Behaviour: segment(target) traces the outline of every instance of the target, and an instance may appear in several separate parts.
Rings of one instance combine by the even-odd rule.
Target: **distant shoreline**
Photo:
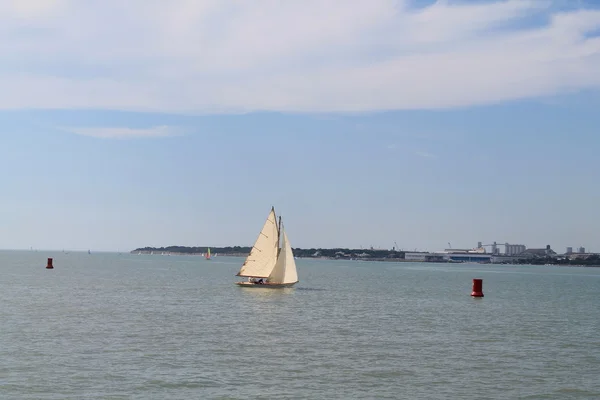
[[[301,258],[328,259],[357,259],[373,261],[392,261],[390,260],[404,261],[405,252],[401,251],[380,249],[361,249],[331,248],[327,249],[319,248],[301,249],[303,248],[293,248],[294,257]],[[176,246],[168,246],[166,247],[149,247],[137,248],[131,251],[132,254],[166,254],[201,255],[207,253],[209,248],[212,255],[220,255],[246,257],[250,252],[252,248],[249,246],[229,246],[225,247],[201,246],[196,247]]]
[[[327,249],[299,249],[293,249],[296,259],[352,261],[383,262],[447,264],[460,264],[465,263],[472,264],[476,262],[460,262],[444,260],[436,261],[407,260],[404,258],[405,252],[392,250],[377,250]],[[132,250],[129,254],[136,254],[166,256],[177,255],[202,256],[208,251],[208,247],[195,247],[171,246],[170,247],[154,248],[145,247]],[[567,263],[560,260],[549,258],[541,258],[539,259],[521,260],[517,262],[507,263],[482,263],[480,264],[538,266],[561,266],[584,267],[600,267],[600,262],[593,259],[585,263],[571,261]],[[230,257],[247,257],[251,249],[250,247],[232,246],[234,247],[210,247],[213,257],[225,256]]]
[[[371,261],[394,262],[414,262],[403,258],[371,258],[367,257],[359,258],[346,258],[322,256],[295,256],[296,259],[333,260],[362,261]],[[206,252],[193,253],[187,252],[169,252],[157,250],[133,250],[129,253],[132,254],[166,256],[176,255],[197,256],[204,256]],[[211,248],[211,254],[214,257],[222,256],[233,257],[247,257],[249,253],[220,253],[212,250],[214,248]]]

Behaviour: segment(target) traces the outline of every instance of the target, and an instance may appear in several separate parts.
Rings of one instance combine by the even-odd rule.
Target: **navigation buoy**
[[[52,258],[48,258],[47,263],[46,269],[51,269],[55,268],[53,266],[53,260]]]
[[[471,296],[476,297],[484,297],[484,295],[482,291],[482,279],[473,279],[472,291]]]

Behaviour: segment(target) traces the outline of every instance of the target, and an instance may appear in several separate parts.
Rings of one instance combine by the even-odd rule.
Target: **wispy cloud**
[[[138,129],[123,127],[109,127],[105,128],[93,127],[64,127],[61,129],[75,134],[92,137],[106,139],[122,139],[141,138],[162,137],[175,136],[180,135],[184,132],[177,128],[168,126],[159,126],[143,129]]]
[[[415,154],[421,157],[428,158],[437,158],[437,156],[431,153],[422,151],[416,151]]]
[[[145,0],[87,2],[71,0],[5,0],[0,3],[0,52],[3,61],[0,70],[0,109],[43,108],[91,108],[190,113],[245,112],[260,110],[300,112],[364,112],[382,110],[462,107],[559,94],[576,90],[600,87],[600,38],[594,34],[600,27],[600,10],[577,8],[577,2],[558,2],[539,0],[517,0],[474,2],[445,0],[420,8],[414,0],[306,0],[297,2],[214,0],[174,0],[167,2],[149,2]]]

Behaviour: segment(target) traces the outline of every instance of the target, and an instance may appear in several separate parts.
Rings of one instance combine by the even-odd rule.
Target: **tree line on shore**
[[[316,258],[322,257],[329,258],[404,258],[404,252],[392,250],[370,249],[358,249],[336,248],[331,249],[313,248],[309,249],[295,248],[293,250],[295,257],[307,258],[311,257]],[[251,249],[249,246],[230,246],[224,247],[201,246],[197,247],[175,246],[168,246],[166,247],[148,247],[138,248],[132,251],[132,253],[145,252],[160,252],[186,254],[195,254],[206,253],[209,247],[212,253],[217,253],[221,255],[232,255],[249,254]]]
[[[303,249],[301,248],[293,248],[294,256],[301,258],[319,258],[342,259],[390,260],[399,259],[405,259],[405,251],[373,249],[359,249],[337,248],[328,249],[318,248]],[[600,266],[600,255],[592,254],[585,257],[580,257],[572,259],[564,257],[544,257],[515,259],[511,261],[511,264],[547,265],[548,264],[554,265],[593,266]],[[134,249],[131,253],[148,253],[153,252],[157,253],[188,254],[199,254],[208,252],[209,246],[190,247],[184,246],[168,246],[166,247],[146,247]],[[250,253],[252,247],[246,246],[237,246],[215,247],[210,246],[212,254],[227,255],[244,256]]]
[[[547,264],[569,266],[567,265],[578,266],[600,266],[600,255],[596,254],[592,254],[584,257],[571,258],[557,257],[544,257],[529,259],[519,259],[512,262],[515,264],[546,265]]]

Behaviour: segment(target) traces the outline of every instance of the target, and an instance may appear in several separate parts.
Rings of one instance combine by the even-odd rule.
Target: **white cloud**
[[[5,18],[9,16],[20,19],[32,19],[51,16],[67,4],[65,0],[2,0],[0,3],[0,13],[4,14]]]
[[[0,109],[45,108],[93,108],[188,113],[239,112],[262,110],[301,112],[357,112],[397,109],[441,108],[480,105],[600,87],[600,38],[589,35],[600,28],[600,11],[589,9],[557,10],[553,1],[519,0],[472,2],[445,0],[424,8],[415,8],[410,0],[313,0],[293,1],[259,0],[248,2],[233,0],[144,0],[88,2],[73,0],[12,0],[0,2]]]
[[[422,151],[416,151],[415,154],[421,157],[428,158],[437,158],[437,156],[431,153]]]
[[[137,138],[160,137],[164,137],[180,135],[182,132],[176,128],[168,126],[158,126],[144,129],[138,129],[123,127],[108,127],[104,128],[98,127],[91,128],[87,127],[65,127],[60,129],[65,131],[80,135],[105,139],[122,139]]]

